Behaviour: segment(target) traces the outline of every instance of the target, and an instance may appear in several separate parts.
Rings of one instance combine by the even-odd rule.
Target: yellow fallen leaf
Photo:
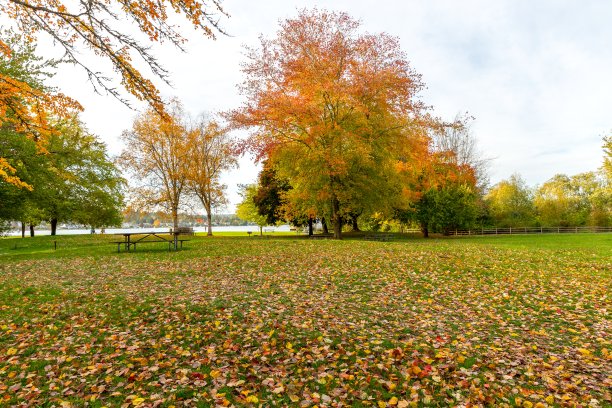
[[[290,395],[289,397],[292,402],[294,402],[294,403],[299,401],[299,397],[295,395]]]
[[[422,370],[417,366],[413,366],[412,369],[413,373],[416,375],[418,375]]]
[[[379,408],[386,408],[387,404],[386,402],[382,401],[378,401],[377,404]]]
[[[138,397],[139,398],[135,398],[132,400],[132,404],[135,406],[138,406],[142,404],[145,400],[144,398]]]
[[[554,402],[554,396],[552,395],[550,395],[546,397],[545,400],[548,404],[552,405]]]
[[[583,348],[578,348],[577,350],[584,356],[589,356],[591,353],[592,352],[587,349]]]
[[[251,403],[258,403],[259,401],[259,400],[255,395],[251,395],[246,398],[246,402]]]
[[[532,408],[533,406],[533,404],[529,401],[524,401],[522,405],[523,408]]]
[[[395,397],[393,397],[389,399],[388,403],[390,406],[394,406],[398,404],[398,399]]]
[[[410,404],[409,403],[407,400],[400,400],[397,405],[398,408],[408,408]]]
[[[15,355],[17,353],[17,349],[15,348],[9,348],[6,353],[6,355]]]

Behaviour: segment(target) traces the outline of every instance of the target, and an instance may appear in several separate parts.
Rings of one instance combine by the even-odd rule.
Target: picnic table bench
[[[309,235],[309,239],[333,239],[333,234],[312,234],[314,235]]]
[[[393,234],[385,233],[371,233],[369,234],[365,234],[363,237],[364,240],[387,241],[391,241],[393,238]]]
[[[111,241],[112,244],[117,244],[117,251],[119,254],[122,244],[128,252],[133,248],[135,251],[137,244],[144,244],[157,243],[168,244],[168,250],[177,250],[183,247],[183,242],[190,241],[190,239],[178,238],[183,233],[179,231],[175,231],[173,232],[140,232],[120,233],[114,235],[120,235],[124,237],[124,240]]]

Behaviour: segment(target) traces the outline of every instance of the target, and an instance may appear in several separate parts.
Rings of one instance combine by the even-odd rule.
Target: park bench
[[[331,239],[333,238],[333,234],[314,234],[309,236],[309,239]]]
[[[372,233],[370,234],[365,234],[363,237],[364,240],[379,241],[391,241],[393,238],[393,234],[383,233]]]
[[[194,231],[192,227],[178,227],[173,231],[176,233],[180,235],[194,235]]]

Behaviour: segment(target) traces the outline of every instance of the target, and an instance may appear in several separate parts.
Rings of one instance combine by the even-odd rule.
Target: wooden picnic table
[[[121,241],[115,241],[111,242],[118,245],[118,253],[122,244],[129,253],[131,248],[136,249],[136,245],[140,243],[156,243],[154,242],[168,243],[169,247],[169,251],[173,246],[174,250],[178,250],[178,243],[180,242],[181,249],[184,241],[190,241],[187,239],[179,239],[178,236],[182,233],[181,231],[169,232],[139,232],[135,232],[121,233],[113,234],[118,236],[121,235],[124,239]],[[138,238],[134,237],[131,236],[138,236]]]

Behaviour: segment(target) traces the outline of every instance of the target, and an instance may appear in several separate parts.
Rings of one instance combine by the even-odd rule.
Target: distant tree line
[[[600,170],[570,176],[558,174],[539,186],[530,187],[518,173],[490,187],[485,185],[481,190],[459,183],[450,183],[444,186],[426,189],[417,200],[412,202],[407,210],[396,210],[389,215],[378,211],[349,214],[343,221],[343,230],[348,231],[372,230],[401,231],[409,227],[420,228],[426,237],[429,232],[446,233],[456,229],[495,227],[527,227],[612,226],[612,136],[604,137],[604,162]],[[306,217],[296,217],[288,205],[288,193],[292,189],[288,180],[280,180],[276,172],[265,163],[259,176],[258,183],[242,187],[243,200],[238,207],[237,215],[263,226],[281,223],[289,223],[299,226],[312,226],[313,220]],[[315,220],[322,223],[323,230],[327,232],[326,219],[322,217]],[[474,141],[469,135],[464,133],[461,138]]]

